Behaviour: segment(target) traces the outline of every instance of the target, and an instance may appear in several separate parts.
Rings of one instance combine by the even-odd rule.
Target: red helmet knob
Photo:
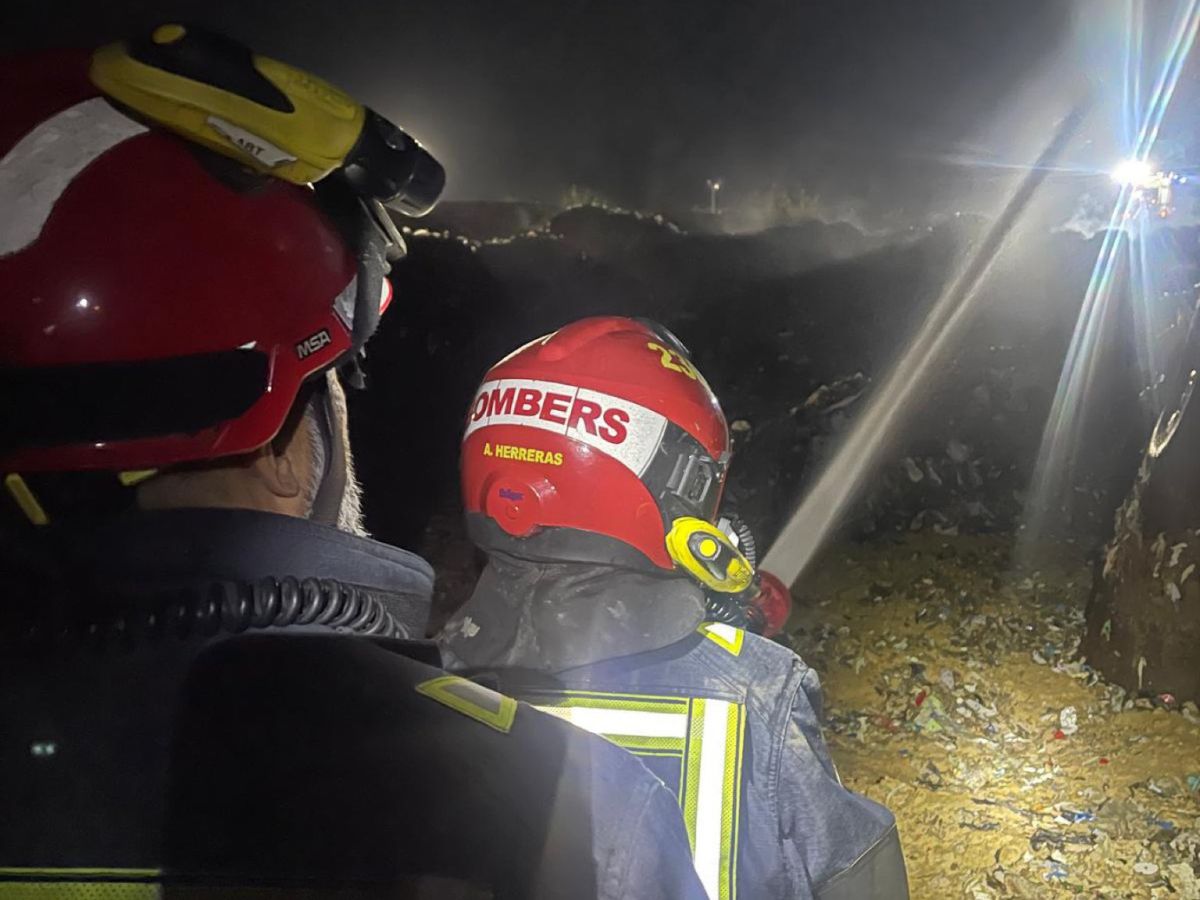
[[[757,572],[759,592],[752,602],[762,614],[765,623],[763,633],[767,637],[774,637],[782,632],[791,612],[792,602],[790,591],[778,577],[759,568]]]
[[[527,536],[539,526],[543,513],[542,509],[544,501],[555,494],[554,486],[544,479],[538,479],[532,483],[507,475],[500,475],[487,482],[482,504],[488,516],[492,519],[507,533],[516,537]]]

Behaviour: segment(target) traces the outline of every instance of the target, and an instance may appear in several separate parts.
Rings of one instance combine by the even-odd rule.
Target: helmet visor
[[[110,442],[176,434],[191,434],[241,416],[265,393],[269,375],[269,358],[262,352],[242,349],[141,362],[29,368],[0,367],[0,420],[6,423],[0,435],[0,453],[73,444]]]
[[[697,517],[711,522],[715,521],[727,472],[727,460],[715,460],[700,443],[686,431],[673,423],[668,424],[656,456],[641,479],[656,498],[667,522],[684,515]]]

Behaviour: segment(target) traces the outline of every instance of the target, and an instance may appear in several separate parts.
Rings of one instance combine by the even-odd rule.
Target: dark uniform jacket
[[[190,511],[136,516],[101,532],[64,536],[52,558],[67,560],[58,572],[9,594],[0,658],[0,896],[151,897],[702,898],[690,860],[686,834],[673,796],[640,762],[609,743],[438,669],[430,644],[380,635],[421,636],[433,580],[428,565],[413,555],[299,520],[239,511]]]
[[[700,876],[711,898],[817,898],[821,900],[903,900],[908,897],[906,872],[894,818],[886,808],[842,786],[820,731],[821,692],[817,676],[795,653],[774,642],[726,625],[708,624],[658,649],[594,659],[595,649],[611,655],[613,633],[627,635],[631,642],[652,643],[660,590],[643,577],[610,570],[587,574],[585,566],[519,565],[510,560],[486,570],[474,595],[445,629],[442,639],[451,664],[499,689],[610,739],[639,756],[679,796]],[[558,662],[553,668],[535,665],[541,654]],[[576,627],[559,636],[560,619]],[[671,589],[688,582],[675,577]]]

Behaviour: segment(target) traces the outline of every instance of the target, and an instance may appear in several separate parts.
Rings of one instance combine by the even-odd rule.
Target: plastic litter
[[[1095,813],[1091,811],[1069,811],[1065,810],[1060,813],[1060,817],[1064,819],[1067,824],[1077,824],[1081,822],[1095,821]]]
[[[904,468],[909,479],[912,483],[919,483],[925,478],[925,474],[919,465],[910,457],[906,457],[903,461]]]
[[[965,444],[957,439],[951,438],[948,442],[946,448],[947,455],[953,462],[961,464],[968,461],[970,454],[970,448]]]
[[[1064,880],[1068,877],[1069,873],[1066,867],[1062,864],[1054,860],[1046,861],[1047,870],[1044,877],[1049,881]]]
[[[826,737],[846,785],[891,807],[902,829],[911,882],[922,897],[1057,897],[1196,897],[1200,849],[1200,734],[1200,710],[1171,698],[1130,693],[1106,683],[1079,656],[1090,577],[1087,559],[1053,570],[1014,570],[1004,542],[976,537],[942,537],[927,529],[903,533],[885,550],[859,544],[840,549],[812,586],[802,583],[800,629],[791,636],[797,650],[820,674],[826,697]]]

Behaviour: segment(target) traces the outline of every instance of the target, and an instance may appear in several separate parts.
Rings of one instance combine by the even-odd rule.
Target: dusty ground
[[[1133,698],[1102,682],[1076,657],[1091,574],[1079,551],[1067,544],[1054,549],[1038,571],[1013,565],[1011,538],[943,536],[926,531],[887,541],[836,548],[798,588],[801,608],[792,624],[794,647],[821,672],[826,695],[827,737],[846,784],[894,809],[901,827],[914,899],[1017,897],[1200,898],[1200,716],[1193,705],[1178,710],[1173,698]]]

